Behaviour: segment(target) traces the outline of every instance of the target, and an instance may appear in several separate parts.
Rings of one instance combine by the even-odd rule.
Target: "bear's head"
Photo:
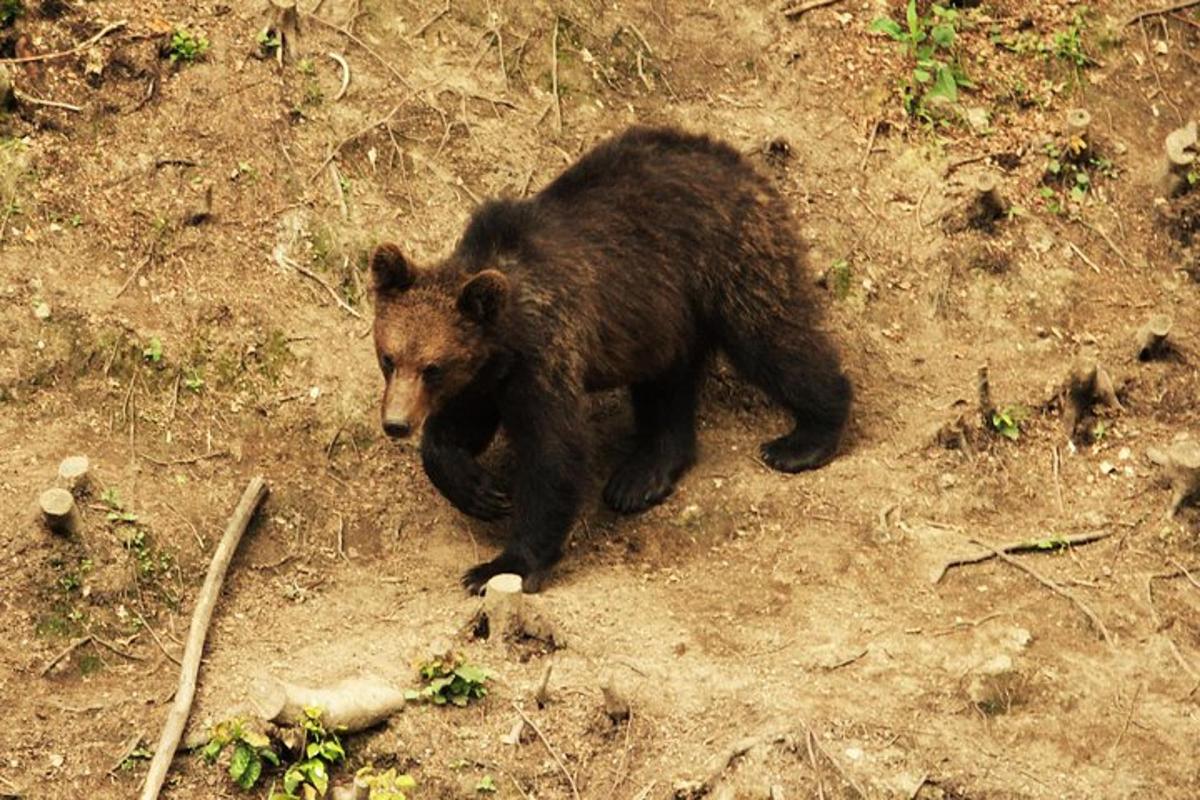
[[[510,284],[505,274],[489,268],[469,276],[449,267],[426,271],[416,269],[394,243],[376,246],[370,259],[375,305],[374,338],[378,361],[386,383],[380,413],[384,431],[393,438],[402,438],[419,431],[425,420],[471,384],[491,360],[496,350],[493,330],[508,302]]]

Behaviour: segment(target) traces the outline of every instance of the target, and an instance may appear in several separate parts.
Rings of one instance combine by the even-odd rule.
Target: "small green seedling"
[[[147,761],[151,759],[153,755],[152,751],[139,745],[132,750],[120,763],[118,767],[121,771],[130,771],[135,767],[138,761]]]
[[[493,793],[497,792],[497,787],[493,778],[489,775],[484,775],[479,781],[475,788],[477,793]]]
[[[270,28],[265,28],[257,35],[256,40],[263,55],[269,57],[273,57],[282,45],[281,39],[276,31]]]
[[[1032,541],[1029,544],[1030,547],[1040,550],[1053,550],[1062,548],[1068,546],[1069,542],[1062,536],[1052,536]]]
[[[215,727],[208,743],[200,753],[209,764],[214,764],[227,747],[233,747],[228,769],[230,777],[242,790],[251,790],[260,779],[265,762],[278,767],[279,759],[266,736],[248,727],[244,720],[236,719],[220,723]]]
[[[191,367],[186,370],[183,377],[183,385],[190,391],[194,393],[199,393],[203,388],[205,384],[202,370],[197,367]]]
[[[1020,423],[1025,416],[1020,408],[1010,407],[1005,409],[993,411],[992,416],[992,424],[997,433],[1011,440],[1018,440],[1020,433]]]
[[[459,655],[451,653],[431,660],[419,665],[419,674],[425,685],[419,690],[406,691],[406,700],[431,703],[439,706],[449,704],[459,707],[465,707],[473,700],[481,699],[487,695],[486,681],[491,677],[486,670],[467,663]]]
[[[193,63],[204,58],[209,49],[209,42],[203,34],[193,33],[185,29],[175,29],[172,34],[167,51],[168,59],[173,63]]]
[[[111,522],[131,524],[136,523],[138,518],[136,514],[125,510],[122,502],[115,487],[109,487],[103,491],[100,498],[102,503],[108,507],[109,511],[107,515],[107,520]]]
[[[283,777],[283,792],[273,792],[269,800],[298,800],[303,797],[309,797],[314,790],[318,796],[324,797],[328,789],[330,768],[337,763],[345,760],[346,754],[337,733],[326,730],[320,720],[321,708],[305,707],[300,725],[305,738],[302,750],[304,757],[287,768]]]
[[[373,767],[369,765],[360,769],[355,775],[355,783],[368,786],[370,800],[408,800],[408,792],[416,788],[416,782],[409,774],[399,773],[393,768],[381,773],[376,773]]]
[[[161,363],[163,355],[163,346],[161,340],[157,337],[152,337],[147,344],[143,351],[143,358],[147,361],[156,365]]]

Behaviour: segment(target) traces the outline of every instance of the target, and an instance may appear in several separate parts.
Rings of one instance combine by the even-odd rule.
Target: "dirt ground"
[[[971,81],[954,104],[928,103],[929,120],[907,115],[896,88],[914,68],[903,47],[868,29],[877,16],[905,17],[898,1],[846,0],[788,18],[778,3],[565,0],[561,3],[323,1],[302,23],[284,65],[260,55],[265,3],[26,0],[23,14],[0,32],[0,57],[46,56],[104,36],[64,57],[8,64],[18,97],[1,121],[0,509],[6,573],[0,587],[1,797],[135,797],[178,679],[177,658],[215,542],[250,475],[264,474],[272,492],[233,563],[208,641],[189,739],[245,708],[247,684],[262,672],[318,685],[366,670],[413,687],[415,662],[452,647],[495,674],[488,697],[464,710],[412,705],[378,729],[349,738],[341,780],[366,763],[410,772],[419,798],[472,797],[488,775],[502,797],[571,798],[568,772],[582,798],[1198,798],[1200,793],[1200,511],[1167,516],[1172,494],[1147,455],[1200,432],[1198,193],[1163,196],[1164,137],[1200,112],[1200,14],[1195,7],[1126,23],[1136,3],[985,2],[960,10],[956,53]],[[795,209],[859,398],[844,455],[818,472],[785,477],[756,461],[756,444],[784,429],[784,415],[720,367],[701,408],[701,460],[666,504],[638,517],[616,518],[592,498],[554,578],[538,598],[567,641],[561,650],[475,641],[466,628],[478,604],[457,586],[462,569],[499,550],[503,529],[462,518],[428,484],[412,447],[382,437],[363,254],[375,242],[391,238],[425,261],[447,251],[478,198],[535,191],[594,142],[632,122],[676,124],[727,138],[774,178]],[[89,455],[95,480],[76,539],[57,538],[39,526],[33,503],[69,454]],[[1116,385],[1120,408],[1096,406],[1070,441],[1054,390],[1078,364],[1101,364]],[[163,794],[173,798],[241,797],[224,772],[181,753]],[[615,395],[595,402],[596,487],[627,445],[628,407]],[[979,176],[992,174],[1012,212],[983,227],[959,224]],[[1154,312],[1171,315],[1173,350],[1152,362],[1135,358],[1135,330]],[[1064,119],[1077,106],[1091,112],[1086,165],[1047,170],[1068,162]],[[948,559],[984,553],[973,543],[1043,542],[1044,549],[937,571]],[[173,29],[202,33],[211,46],[194,64],[162,57]],[[632,719],[616,726],[604,715],[600,686],[608,679],[630,699]],[[506,745],[517,702],[545,735]],[[998,417],[983,421],[975,381],[985,364]],[[549,662],[551,702],[538,709],[532,694]],[[1083,533],[1102,537],[1069,549],[1053,543]]]

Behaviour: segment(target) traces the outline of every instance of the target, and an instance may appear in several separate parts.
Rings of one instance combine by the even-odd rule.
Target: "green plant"
[[[244,720],[236,719],[220,723],[215,727],[208,743],[200,753],[209,764],[214,764],[227,747],[233,747],[228,769],[230,777],[241,789],[250,790],[255,786],[262,774],[264,763],[279,765],[279,758],[265,735],[248,727]]]
[[[903,45],[907,55],[915,61],[909,77],[902,83],[900,91],[905,110],[911,116],[928,120],[932,119],[928,103],[939,99],[957,103],[959,89],[973,86],[962,67],[955,52],[957,33],[958,11],[936,4],[931,7],[931,16],[924,16],[918,13],[916,0],[908,0],[906,8],[906,27],[887,17],[876,18],[870,27],[871,31],[885,34]]]
[[[435,706],[449,704],[463,708],[473,700],[481,699],[487,695],[486,681],[491,677],[485,669],[466,663],[458,654],[449,653],[420,664],[418,668],[419,674],[425,685],[419,690],[408,690],[405,698],[411,701],[432,702]]]
[[[297,63],[297,69],[300,73],[310,77],[315,76],[316,72],[315,62],[310,58],[302,58]]]
[[[209,42],[203,34],[193,33],[185,29],[178,28],[173,31],[167,50],[168,59],[173,63],[185,62],[192,63],[203,58],[209,50]]]
[[[1090,66],[1096,63],[1085,51],[1081,35],[1087,26],[1085,18],[1086,9],[1076,13],[1071,24],[1064,30],[1053,34],[1050,52],[1057,58],[1068,62],[1078,69],[1084,67]]]
[[[163,348],[161,340],[157,337],[152,337],[143,350],[143,358],[153,364],[158,364],[162,361],[163,353]]]
[[[132,750],[120,763],[118,767],[121,771],[131,771],[139,760],[149,760],[153,757],[153,752],[139,745]]]
[[[125,523],[129,524],[136,523],[138,518],[136,514],[125,510],[115,487],[109,487],[103,491],[100,498],[102,503],[108,507],[109,511],[107,517],[109,522]]]
[[[1020,424],[1026,416],[1023,409],[1019,407],[1009,407],[1002,410],[993,410],[991,417],[992,426],[999,434],[1011,440],[1018,440],[1020,433]]]
[[[12,25],[18,17],[24,13],[24,3],[20,0],[0,0],[0,27],[8,27]]]
[[[190,391],[194,393],[199,393],[203,388],[205,384],[201,368],[197,367],[189,367],[185,372],[183,379],[184,386]]]
[[[493,778],[489,775],[484,775],[479,781],[476,786],[475,789],[477,793],[493,793],[497,792],[497,787]]]
[[[336,733],[327,730],[320,721],[321,708],[305,707],[300,725],[304,738],[301,747],[303,758],[288,767],[283,777],[283,792],[273,792],[269,800],[297,800],[302,797],[308,797],[311,791],[323,797],[328,789],[330,767],[346,758],[345,751]]]
[[[355,776],[356,783],[365,784],[368,788],[370,800],[408,800],[407,792],[415,788],[416,784],[415,780],[407,774],[397,772],[394,768],[381,773],[376,773],[373,766],[368,765],[358,770]]]
[[[842,300],[846,299],[850,294],[852,279],[852,274],[849,262],[845,259],[839,259],[830,266],[827,280],[837,299]]]
[[[262,53],[267,56],[273,56],[282,45],[281,39],[276,31],[270,28],[265,28],[257,35],[256,40]]]

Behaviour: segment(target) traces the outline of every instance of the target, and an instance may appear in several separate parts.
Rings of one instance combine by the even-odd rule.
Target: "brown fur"
[[[619,511],[637,511],[661,501],[695,459],[695,397],[711,353],[722,348],[742,373],[793,412],[797,427],[762,448],[766,462],[786,472],[814,468],[834,457],[852,396],[833,346],[819,328],[819,311],[786,205],[773,187],[734,150],[713,140],[672,130],[635,128],[595,148],[531,200],[489,202],[475,213],[454,253],[430,270],[415,270],[393,244],[378,248],[371,261],[377,292],[376,346],[387,381],[384,427],[399,436],[425,425],[421,452],[429,477],[458,508],[486,519],[507,513],[507,494],[474,460],[502,423],[513,442],[519,462],[514,484],[515,537],[504,555],[467,573],[472,589],[499,571],[518,571],[534,586],[560,554],[561,544],[577,511],[587,449],[581,407],[586,392],[630,386],[637,426],[637,446],[605,488],[605,500]]]

